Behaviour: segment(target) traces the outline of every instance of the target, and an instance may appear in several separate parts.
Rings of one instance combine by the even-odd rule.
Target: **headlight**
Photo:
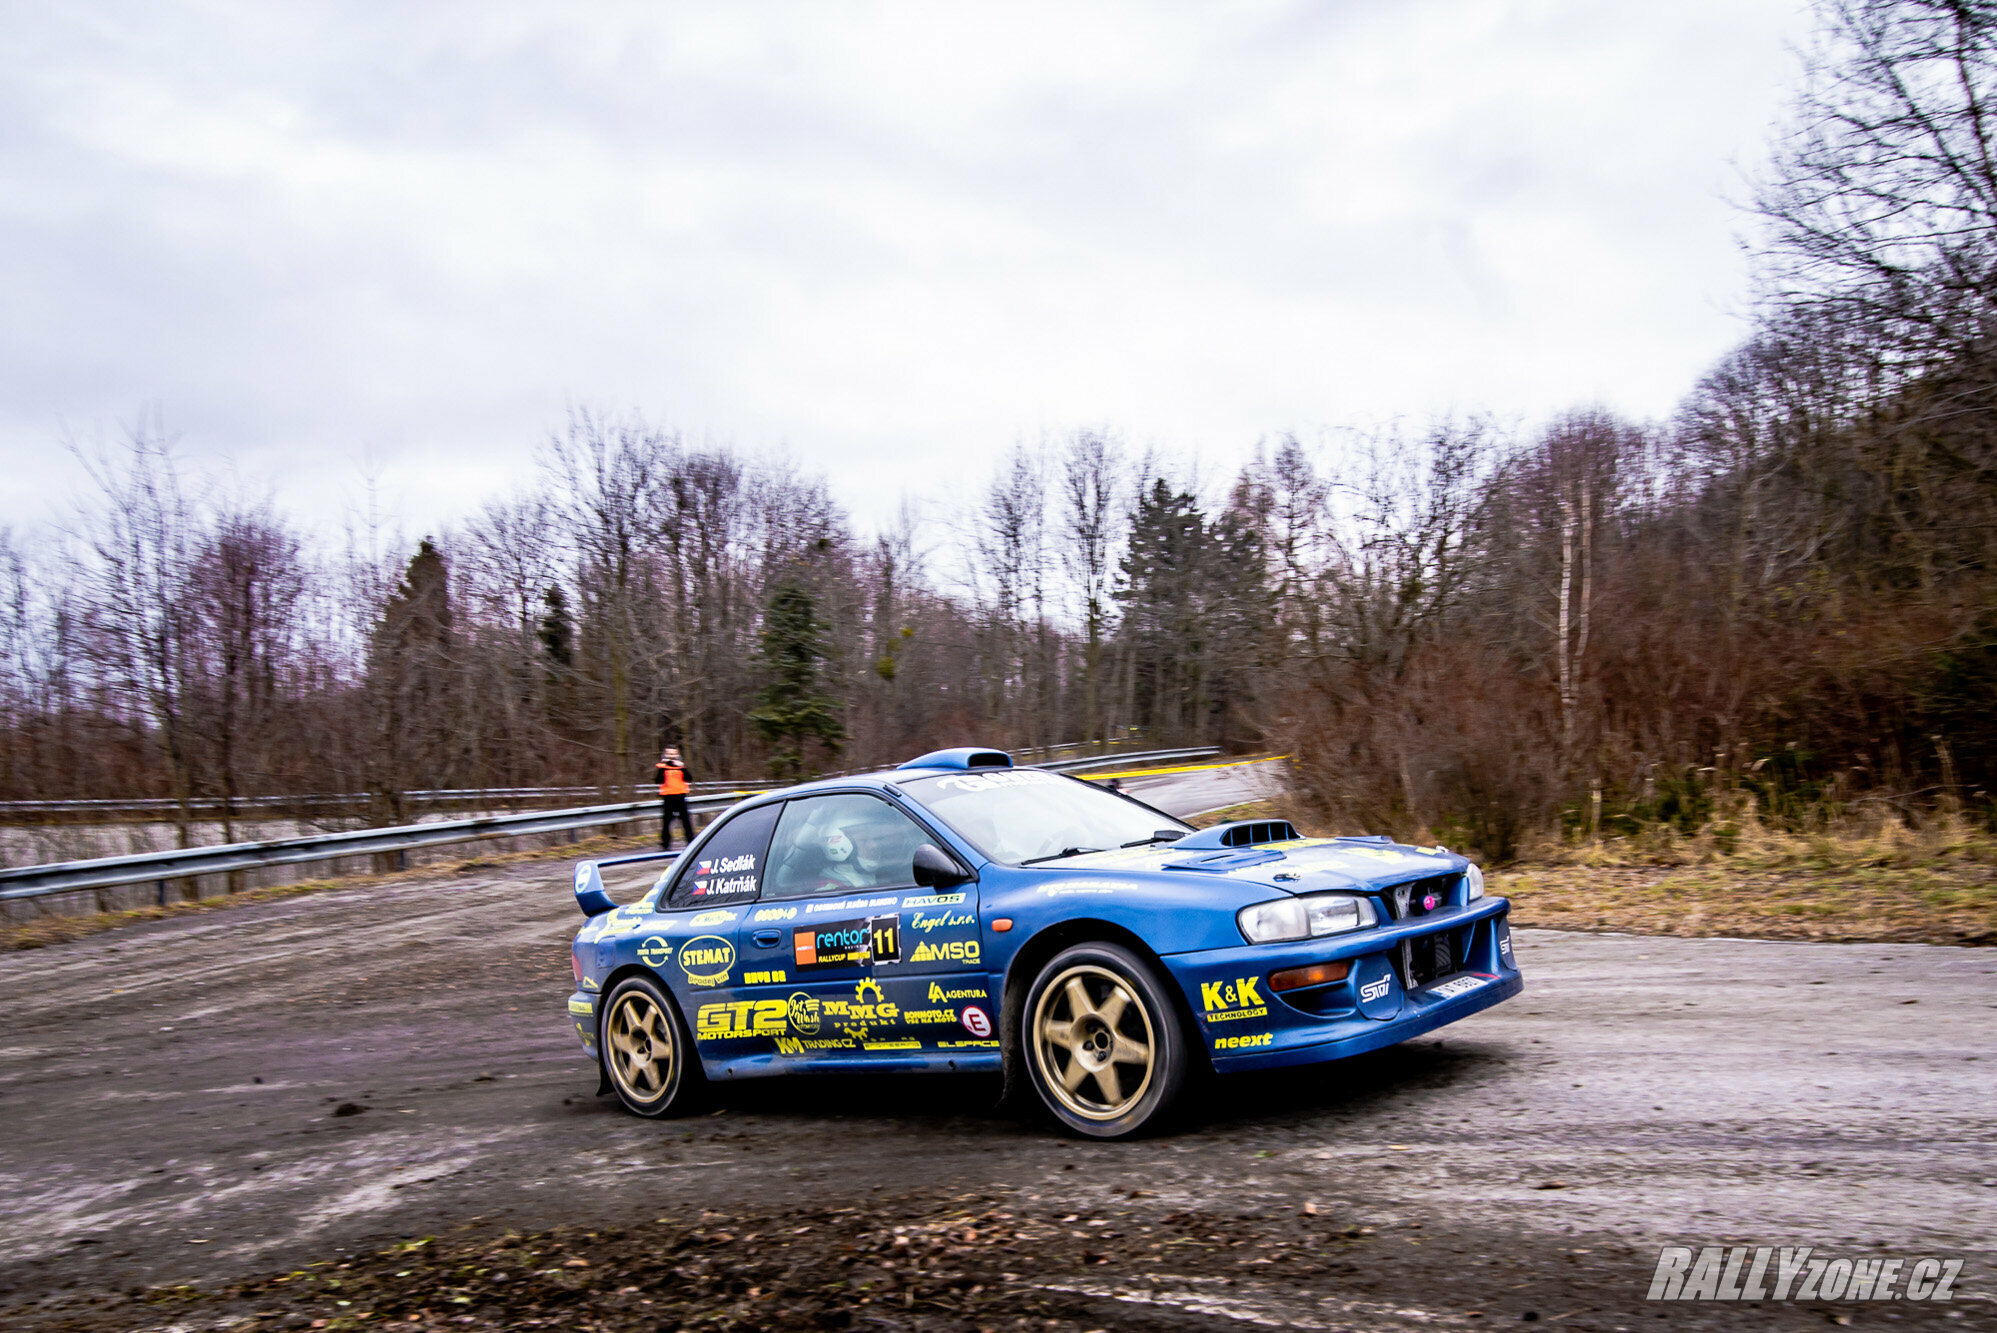
[[[1303,902],[1296,897],[1253,905],[1240,911],[1237,918],[1244,937],[1251,943],[1263,943],[1307,938],[1309,932],[1307,915]]]
[[[1362,898],[1338,894],[1322,894],[1255,904],[1238,912],[1238,923],[1245,938],[1252,943],[1291,941],[1346,932],[1376,924],[1377,918],[1369,901]]]
[[[1483,897],[1485,892],[1484,877],[1479,867],[1471,863],[1466,869],[1465,877],[1466,889],[1465,903],[1476,901]]]

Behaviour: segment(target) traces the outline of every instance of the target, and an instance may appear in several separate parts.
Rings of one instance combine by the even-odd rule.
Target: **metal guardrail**
[[[99,799],[0,801],[0,816],[84,814],[173,814],[181,805],[173,798],[105,798]],[[506,801],[584,799],[607,792],[602,786],[571,786],[563,787],[416,790],[399,794],[405,803],[462,805]],[[274,795],[237,798],[227,804],[233,815],[242,816],[258,812],[367,806],[382,798],[366,793],[332,793],[326,794]],[[763,785],[760,781],[725,780],[691,783],[694,794],[723,793]],[[220,817],[226,804],[219,798],[202,797],[189,800],[187,810],[197,817]],[[656,793],[655,782],[612,786],[608,792]]]
[[[647,800],[558,810],[521,812],[390,828],[354,830],[306,837],[200,847],[0,870],[0,901],[28,899],[58,893],[94,890],[280,865],[297,864],[499,837],[574,830],[622,823],[657,815],[658,797]],[[1106,765],[1157,762],[1218,754],[1216,746],[1055,761],[1034,767],[1067,772]],[[754,789],[739,789],[728,793],[697,796],[688,802],[691,810],[704,813],[723,810]]]
[[[650,800],[553,811],[534,811],[382,829],[363,829],[300,838],[220,845],[0,870],[0,901],[5,901],[279,865],[304,863],[497,837],[572,830],[624,823],[657,815],[658,798]],[[702,813],[725,809],[747,792],[690,799],[689,809]]]

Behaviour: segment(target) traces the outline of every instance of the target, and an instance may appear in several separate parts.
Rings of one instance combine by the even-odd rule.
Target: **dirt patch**
[[[883,1328],[917,1330],[1204,1328],[1218,1323],[1336,1328],[1478,1327],[1545,1320],[1592,1328],[1641,1309],[1652,1253],[1605,1239],[1526,1249],[1412,1223],[1376,1229],[1305,1207],[1289,1212],[1168,1211],[1144,1206],[1139,1188],[1128,1206],[1067,1208],[971,1198],[900,1198],[866,1207],[699,1213],[635,1228],[500,1233],[471,1226],[453,1236],[407,1240],[354,1258],[227,1284],[157,1288],[123,1295],[60,1298],[13,1311],[14,1327],[87,1333],[138,1326],[231,1330],[480,1329],[571,1328],[603,1331]],[[1704,1308],[1699,1312],[1721,1326],[1819,1326],[1833,1310]]]

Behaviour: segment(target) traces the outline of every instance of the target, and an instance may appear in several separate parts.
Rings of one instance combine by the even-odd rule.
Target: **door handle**
[[[763,948],[774,948],[779,945],[782,937],[781,931],[773,929],[764,929],[753,932],[752,939],[757,946]]]

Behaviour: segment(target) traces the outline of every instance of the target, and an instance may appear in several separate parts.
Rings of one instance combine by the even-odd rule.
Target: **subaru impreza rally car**
[[[1491,1006],[1521,991],[1503,899],[1486,896],[1479,867],[1443,849],[1397,845],[1382,837],[1301,838],[1285,821],[1238,822],[1198,831],[1131,798],[1064,775],[1014,767],[1003,751],[959,748],[925,755],[889,772],[824,780],[760,795],[731,808],[685,850],[579,863],[574,890],[588,920],[575,937],[569,1019],[606,1088],[639,1116],[681,1111],[705,1082],[819,1071],[1003,1071],[1011,1088],[1025,1080],[1058,1123],[1092,1138],[1125,1137],[1159,1120],[1195,1070],[1236,1071],[1332,1060],[1400,1042]],[[670,861],[642,899],[620,907],[604,891],[601,866]]]

